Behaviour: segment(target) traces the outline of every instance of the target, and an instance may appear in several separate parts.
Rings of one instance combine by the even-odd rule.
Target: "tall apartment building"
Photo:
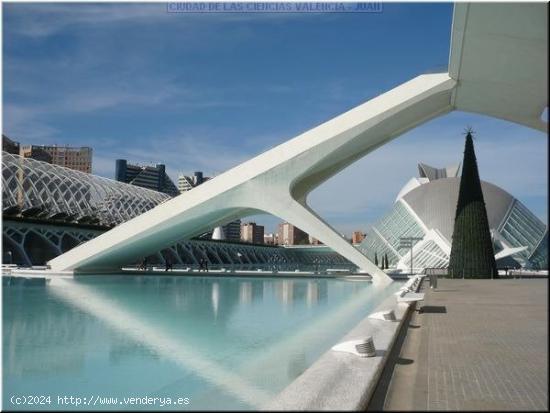
[[[241,241],[246,242],[258,244],[264,244],[264,226],[258,225],[253,222],[248,222],[250,223],[245,223],[241,225],[240,233],[240,237]]]
[[[365,237],[365,234],[361,231],[354,231],[352,234],[352,244],[357,244],[362,242]]]
[[[92,148],[88,147],[75,147],[51,145],[52,146],[40,145],[21,145],[19,154],[26,158],[30,158],[46,162],[82,172],[88,173],[92,173]]]
[[[307,244],[309,243],[308,234],[288,222],[284,222],[279,224],[278,231],[278,245],[294,245]]]
[[[223,226],[223,228],[225,235],[225,239],[231,241],[240,241],[241,237],[241,220],[239,219],[234,221],[233,221]]]
[[[175,196],[180,195],[177,187],[166,173],[164,164],[157,164],[154,166],[143,166],[135,164],[130,164],[124,159],[116,159],[115,179],[118,181],[153,190]]]

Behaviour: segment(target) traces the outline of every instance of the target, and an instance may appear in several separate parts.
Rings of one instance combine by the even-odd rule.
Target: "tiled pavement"
[[[369,408],[374,409],[382,407],[386,410],[548,410],[548,279],[498,280],[458,280],[440,279],[436,290],[429,290],[427,280],[422,284],[427,298],[416,308],[422,308],[421,312],[414,312],[404,336],[402,345],[389,361],[386,389],[378,389]]]

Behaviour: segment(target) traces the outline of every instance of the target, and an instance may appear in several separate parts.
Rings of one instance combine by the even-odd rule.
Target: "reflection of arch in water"
[[[218,364],[206,358],[195,349],[180,340],[176,340],[157,326],[150,325],[140,317],[134,315],[117,302],[105,298],[89,287],[66,279],[56,278],[51,280],[49,287],[53,294],[80,309],[107,323],[111,327],[121,332],[139,343],[148,347],[164,358],[187,370],[192,372],[206,381],[215,385],[224,391],[256,408],[264,404],[273,396],[244,379],[239,375],[225,369]],[[82,295],[88,298],[82,301]]]

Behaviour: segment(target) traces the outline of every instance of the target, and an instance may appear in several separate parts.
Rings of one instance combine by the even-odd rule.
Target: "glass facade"
[[[368,256],[369,260],[374,261],[375,252],[380,261],[384,254],[388,254],[388,260],[390,265],[396,264],[402,256],[409,251],[405,248],[400,248],[400,237],[424,237],[425,233],[414,217],[410,213],[401,199],[393,205],[394,206],[391,212],[376,223],[373,227],[367,234],[365,239],[359,249]]]
[[[413,263],[414,268],[445,268],[448,266],[449,258],[447,254],[432,240],[423,245],[420,251],[414,250]],[[403,264],[408,267],[410,265],[410,253],[404,256]]]
[[[365,238],[359,247],[359,250],[364,254],[374,263],[375,261],[375,254],[378,258],[378,262],[381,263],[382,257],[387,253],[389,265],[395,265],[399,261],[400,257],[394,253],[394,252],[384,241],[376,232],[371,229],[367,234]]]
[[[423,230],[412,215],[409,213],[408,209],[404,206],[403,201],[399,200],[395,205],[391,213],[386,216],[374,226],[377,230],[385,239],[401,256],[406,253],[409,249],[400,249],[400,237],[423,237],[425,234]]]
[[[529,259],[529,266],[534,269],[539,269],[541,270],[548,269],[548,233],[547,231],[544,237],[539,244]]]
[[[513,247],[528,246],[527,250],[517,254],[518,258],[522,259],[525,265],[531,255],[532,255],[546,233],[546,226],[519,201],[516,199],[506,218],[501,225],[499,231],[503,238]]]
[[[410,249],[399,249],[400,237],[415,237],[424,238],[426,234],[417,219],[426,219],[425,225],[439,234],[448,244],[452,241],[441,233],[441,227],[450,228],[452,234],[453,216],[445,211],[453,211],[457,207],[448,208],[449,199],[441,196],[442,191],[432,192],[430,196],[442,198],[438,199],[429,198],[417,203],[417,208],[426,208],[422,211],[415,211],[419,218],[409,211],[412,207],[403,198],[397,201],[390,212],[377,222],[368,232],[359,248],[372,262],[377,254],[379,264],[383,256],[387,253],[390,266],[403,269],[410,267]],[[491,229],[494,242],[495,255],[507,247],[513,248],[527,246],[526,250],[515,254],[508,258],[525,268],[538,269],[548,269],[548,237],[546,225],[532,213],[520,202],[496,186],[487,201],[492,204],[492,209],[487,213],[497,214],[495,228]],[[429,240],[414,251],[414,269],[431,268],[447,268],[449,259],[445,247],[438,244],[439,240]],[[503,207],[503,202],[510,198],[510,208]],[[444,177],[437,181],[443,183]],[[449,179],[449,185],[454,184]]]

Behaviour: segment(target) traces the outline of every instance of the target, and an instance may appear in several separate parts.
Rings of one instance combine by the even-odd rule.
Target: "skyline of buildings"
[[[93,148],[84,146],[80,147],[76,147],[65,145],[46,145],[24,144],[14,140],[3,134],[2,137],[2,150],[12,154],[20,155],[24,158],[28,158],[52,164],[87,173],[92,173],[92,162]]]
[[[154,165],[144,165],[132,164],[123,159],[117,159],[115,163],[115,180],[123,182],[175,196],[188,191],[212,178],[197,170],[191,175],[179,174],[176,186],[166,172],[165,165],[160,163]],[[264,225],[260,225],[254,222],[244,223],[239,219],[224,225],[221,232],[223,239],[230,241],[238,241],[272,245],[323,245],[323,243],[289,223],[282,221],[278,223],[276,232],[268,234]],[[55,145],[46,146],[38,145],[23,145],[2,134],[3,150],[9,153],[20,154],[25,157],[54,164],[53,154],[57,155],[54,161],[65,162],[65,166],[75,170],[84,163],[75,156],[63,156],[63,151],[53,151],[60,148],[79,149],[79,148],[59,147]],[[433,168],[423,163],[418,163],[419,176],[423,179],[437,179],[457,176],[460,170],[460,164],[445,168]],[[366,235],[363,230],[353,230],[350,237],[343,234],[341,235],[353,244],[360,244],[364,239]],[[198,236],[202,239],[212,238],[213,230]],[[92,148],[82,148],[90,151],[82,153],[92,153]],[[372,231],[372,227],[367,231]]]

